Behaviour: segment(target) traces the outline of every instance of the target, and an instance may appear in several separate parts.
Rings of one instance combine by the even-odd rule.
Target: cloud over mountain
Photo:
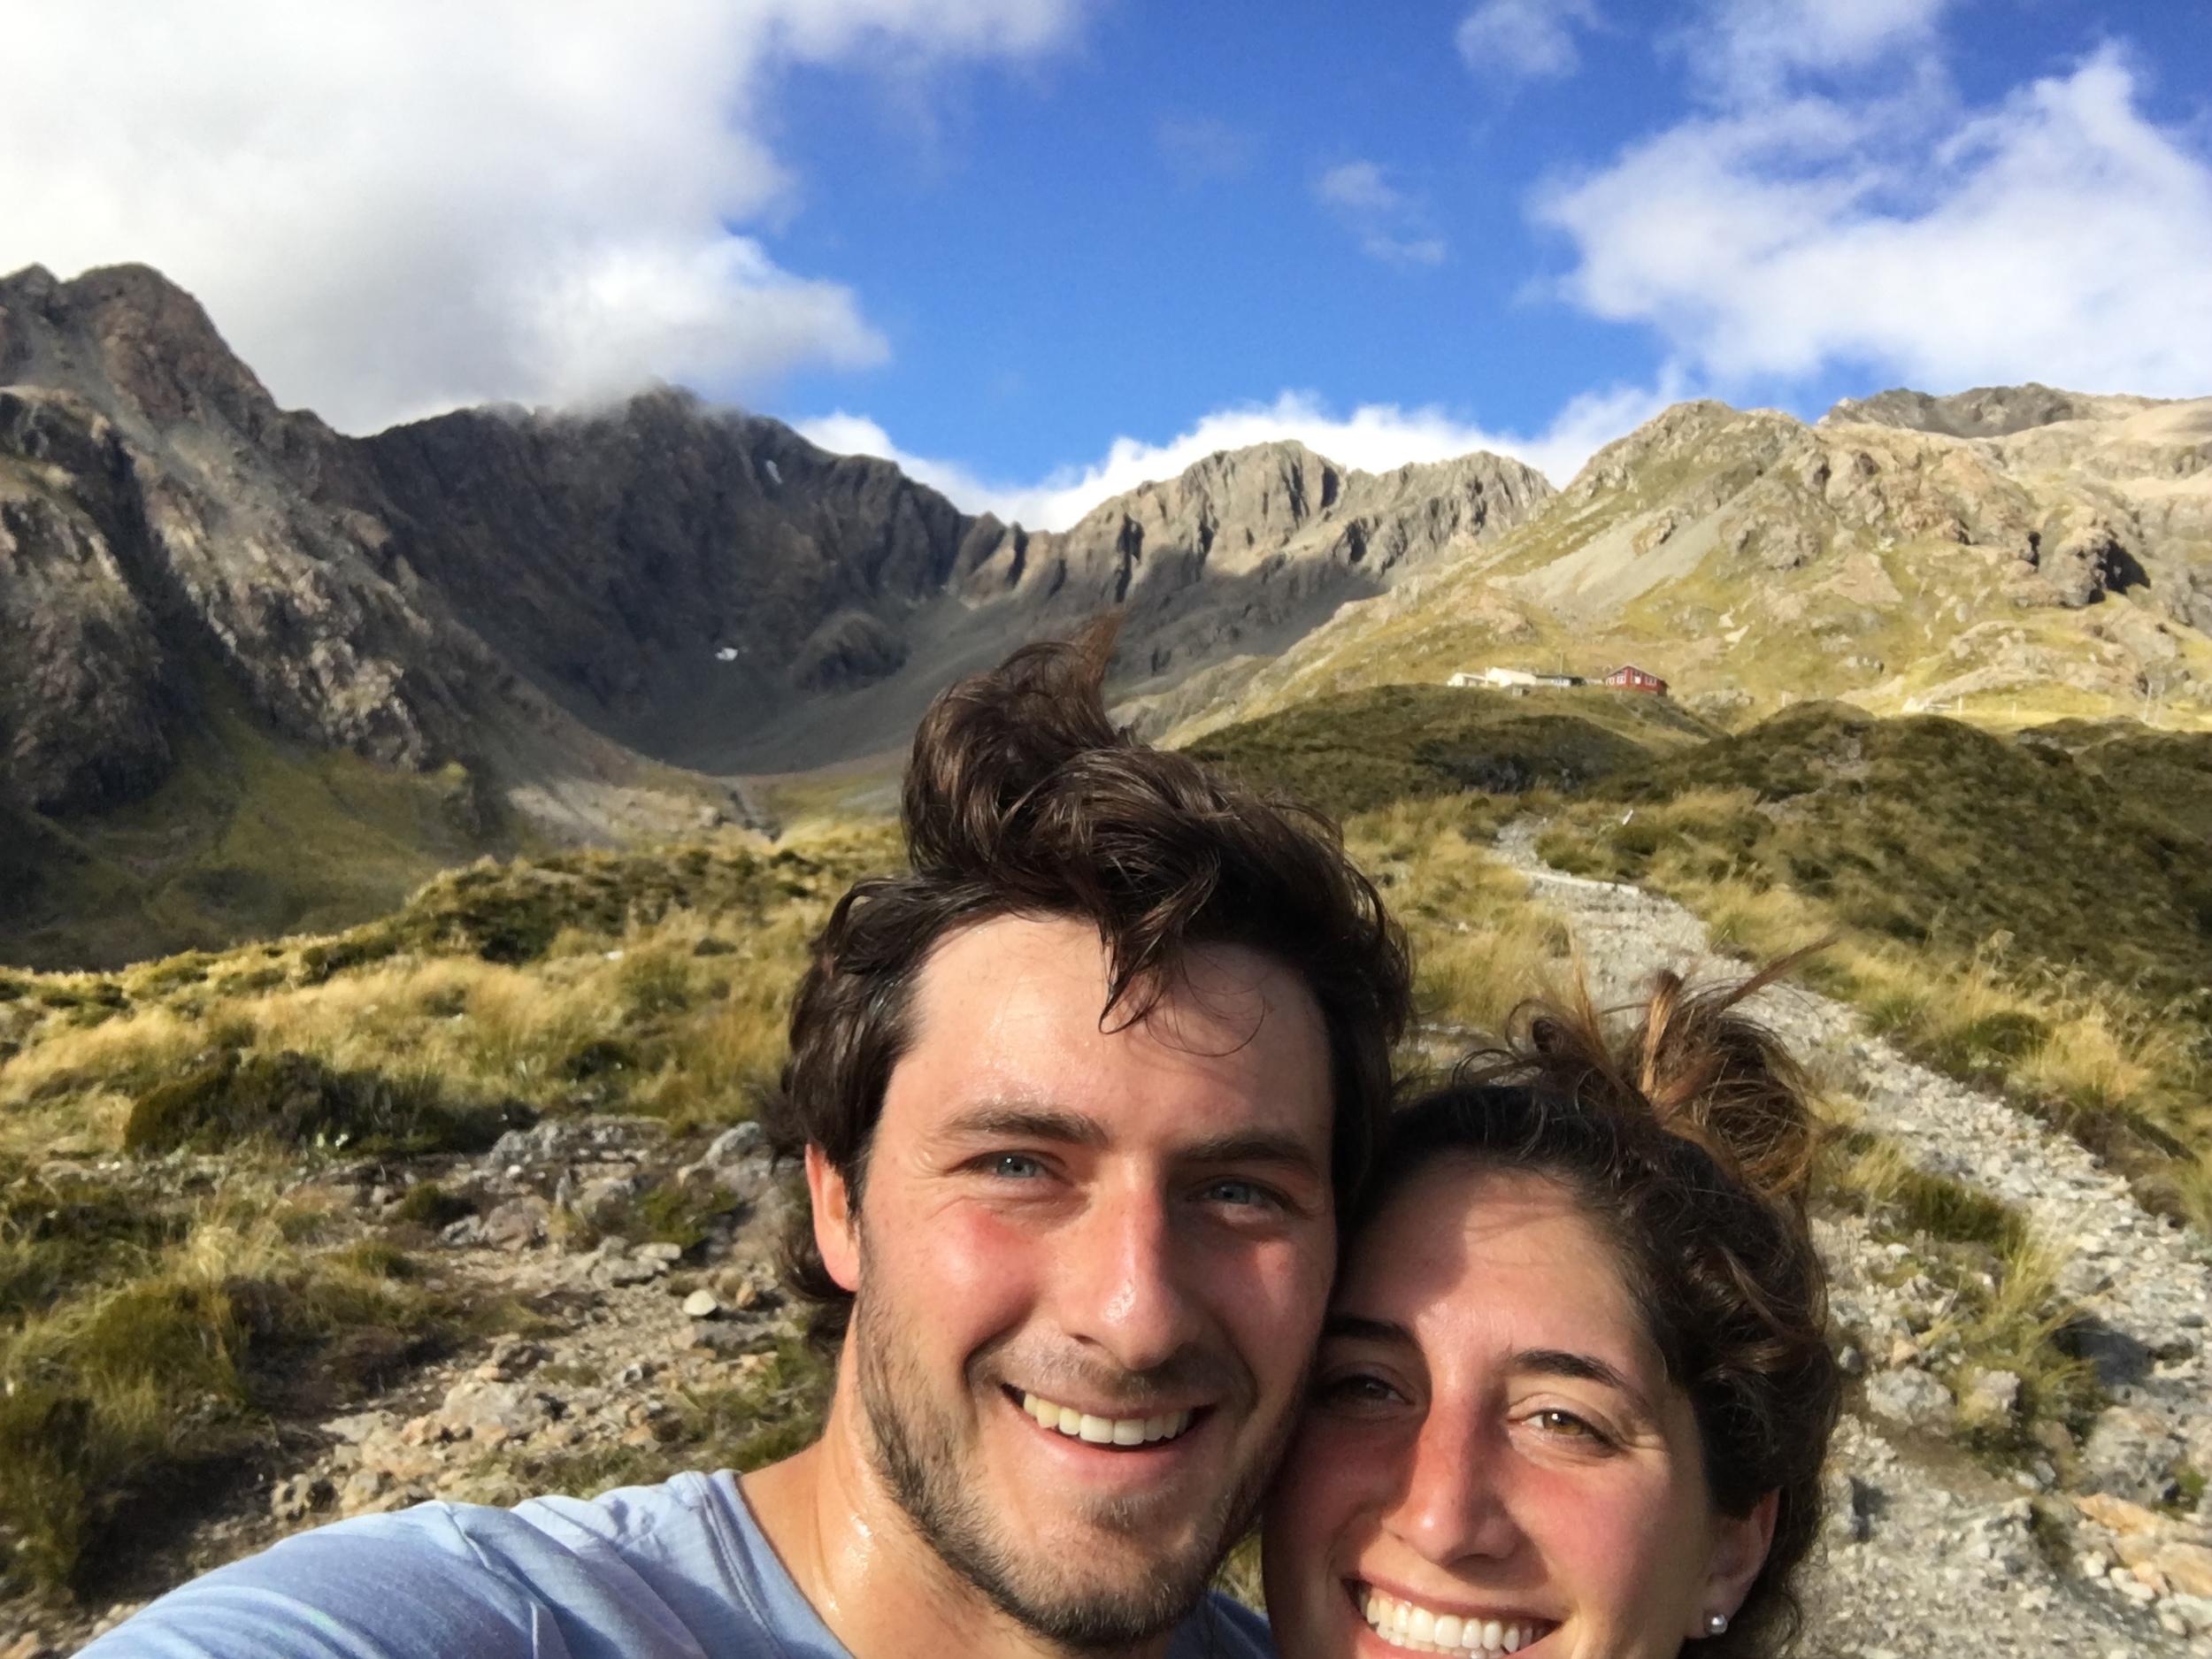
[[[961,59],[1035,57],[1072,34],[1080,0],[647,0],[618,9],[562,0],[456,7],[411,0],[340,0],[308,7],[241,0],[153,9],[117,0],[16,9],[10,19],[11,94],[0,105],[0,270],[38,261],[65,275],[105,261],[152,261],[193,288],[285,403],[311,405],[348,430],[472,401],[572,402],[607,397],[662,375],[741,392],[799,365],[868,365],[888,350],[849,288],[781,268],[757,234],[794,207],[797,186],[770,145],[762,105],[772,73],[790,65],[878,64],[902,76]],[[99,112],[87,119],[89,73]]]
[[[1541,434],[1530,437],[1490,431],[1438,409],[1368,403],[1340,417],[1312,394],[1286,390],[1270,403],[1216,410],[1164,443],[1119,435],[1102,459],[1081,468],[1063,468],[1039,482],[1025,485],[989,481],[962,465],[910,454],[872,419],[841,411],[795,424],[804,436],[831,452],[872,456],[895,462],[905,472],[942,492],[961,508],[1036,529],[1065,529],[1100,503],[1146,482],[1170,478],[1215,452],[1289,439],[1356,470],[1377,473],[1486,450],[1524,461],[1563,485],[1596,449],[1650,418],[1676,396],[1671,382],[1655,389],[1619,386],[1572,399]]]

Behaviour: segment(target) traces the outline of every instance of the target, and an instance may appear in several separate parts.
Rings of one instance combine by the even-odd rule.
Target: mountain
[[[826,454],[777,421],[706,408],[684,394],[662,390],[591,417],[473,410],[385,432],[356,447],[374,490],[350,498],[391,529],[390,552],[546,695],[596,730],[661,761],[725,773],[816,768],[902,743],[927,698],[956,674],[992,663],[1021,641],[1068,631],[1110,605],[1126,611],[1119,680],[1133,695],[1157,691],[1232,654],[1279,651],[1348,599],[1380,593],[1402,572],[1448,558],[1526,518],[1552,492],[1532,468],[1487,454],[1375,476],[1345,469],[1294,443],[1219,454],[1102,504],[1065,533],[1035,532],[964,515],[883,461]]]
[[[1996,722],[2132,714],[2198,721],[2212,702],[2212,401],[2075,396],[2031,385],[1936,398],[1902,390],[1839,406],[1816,423],[1704,401],[1678,405],[1600,452],[1540,514],[1476,551],[1337,615],[1205,707],[1181,710],[1179,739],[1328,693],[1505,665],[1597,673],[1630,660],[1671,681],[1676,695],[1709,718],[1739,720],[1804,700],[1840,697],[1879,714],[1940,708]]]
[[[189,296],[146,266],[117,266],[63,281],[34,266],[0,283],[0,954],[50,964],[95,961],[360,919],[453,861],[539,842],[669,837],[755,810],[737,774],[806,770],[892,749],[948,679],[1115,604],[1127,612],[1119,680],[1133,696],[1157,696],[1229,659],[1279,653],[1348,597],[1366,597],[1521,523],[1552,494],[1531,468],[1486,455],[1371,478],[1290,444],[1221,455],[1107,503],[1063,534],[969,517],[885,461],[826,454],[782,425],[662,388],[596,411],[472,409],[356,439],[278,405]]]

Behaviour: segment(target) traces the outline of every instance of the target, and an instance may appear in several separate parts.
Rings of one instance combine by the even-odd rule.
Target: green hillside
[[[55,820],[0,801],[0,960],[40,967],[115,967],[189,949],[219,949],[241,940],[339,929],[391,911],[434,873],[485,854],[516,852],[529,840],[479,780],[457,764],[425,775],[380,766],[347,752],[291,743],[272,733],[219,675],[203,675],[198,716],[179,725],[177,766],[150,796],[85,821]]]

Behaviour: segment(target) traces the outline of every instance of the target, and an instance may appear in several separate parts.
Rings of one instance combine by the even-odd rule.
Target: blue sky
[[[1368,466],[1494,444],[1525,454],[1562,480],[1594,448],[1678,396],[1708,394],[1816,414],[1839,396],[2035,378],[2087,389],[2212,394],[2212,5],[2159,0],[647,0],[620,10],[557,0],[434,6],[419,0],[196,0],[150,12],[123,0],[0,0],[32,84],[0,117],[0,266],[148,258],[194,288],[279,395],[356,430],[464,401],[592,402],[659,377],[794,420],[828,444],[893,454],[969,504],[1047,523],[1221,444],[1285,433]],[[98,42],[119,134],[84,142],[74,65]]]

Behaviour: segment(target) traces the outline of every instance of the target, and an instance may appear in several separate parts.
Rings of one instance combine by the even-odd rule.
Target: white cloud
[[[349,430],[481,399],[567,402],[613,395],[655,377],[680,377],[739,393],[798,363],[854,366],[881,361],[887,349],[847,288],[781,270],[753,234],[793,206],[794,183],[762,136],[761,92],[780,65],[856,60],[909,70],[954,58],[1036,55],[1068,39],[1081,0],[641,0],[616,8],[586,0],[198,0],[189,6],[73,0],[8,9],[9,88],[0,122],[0,271],[37,261],[66,276],[91,264],[144,260],[193,290],[283,402],[312,406]]]
[[[1601,19],[1594,0],[1483,0],[1464,17],[1455,35],[1457,48],[1470,67],[1483,74],[1523,79],[1561,79],[1574,73],[1581,60],[1575,30],[1597,27]]]
[[[1955,0],[1711,0],[1704,17],[1684,38],[1693,64],[1737,97],[1770,94],[1795,72],[1837,73],[1865,70],[1899,54],[1926,51],[1935,44],[1938,24]]]
[[[1156,143],[1164,161],[1181,183],[1189,186],[1239,177],[1249,169],[1258,145],[1254,134],[1213,117],[1163,117],[1155,128]]]
[[[1312,394],[1286,391],[1272,403],[1213,411],[1164,444],[1118,436],[1102,460],[1083,467],[1063,467],[1035,485],[987,482],[959,465],[913,455],[899,448],[878,422],[843,412],[795,424],[803,435],[832,452],[872,455],[895,462],[910,475],[937,488],[966,512],[988,512],[1035,529],[1066,529],[1104,500],[1148,482],[1171,478],[1217,451],[1290,439],[1356,471],[1384,472],[1411,463],[1442,461],[1481,449],[1520,458],[1563,485],[1599,447],[1632,429],[1675,399],[1675,387],[1664,381],[1655,389],[1617,388],[1574,398],[1543,433],[1532,438],[1486,431],[1432,406],[1408,410],[1394,404],[1362,404],[1348,417],[1336,417]]]
[[[1740,385],[1764,377],[1802,378],[1835,365],[1868,368],[1934,390],[2032,378],[2078,388],[2185,396],[2212,392],[2212,168],[2183,138],[2145,118],[2125,61],[2108,50],[2066,75],[2033,81],[1991,109],[1960,110],[1924,53],[1907,53],[1904,88],[1855,97],[1752,92],[1626,150],[1611,166],[1544,193],[1535,213],[1571,237],[1580,257],[1564,291],[1599,317],[1655,326],[1693,375]],[[1909,45],[1912,5],[1884,0]],[[1878,49],[1850,35],[1830,58]]]
[[[1446,242],[1430,230],[1424,208],[1418,198],[1392,185],[1384,168],[1372,161],[1354,160],[1326,170],[1314,185],[1315,197],[1358,236],[1363,251],[1388,264],[1432,265],[1441,263],[1447,252]]]

